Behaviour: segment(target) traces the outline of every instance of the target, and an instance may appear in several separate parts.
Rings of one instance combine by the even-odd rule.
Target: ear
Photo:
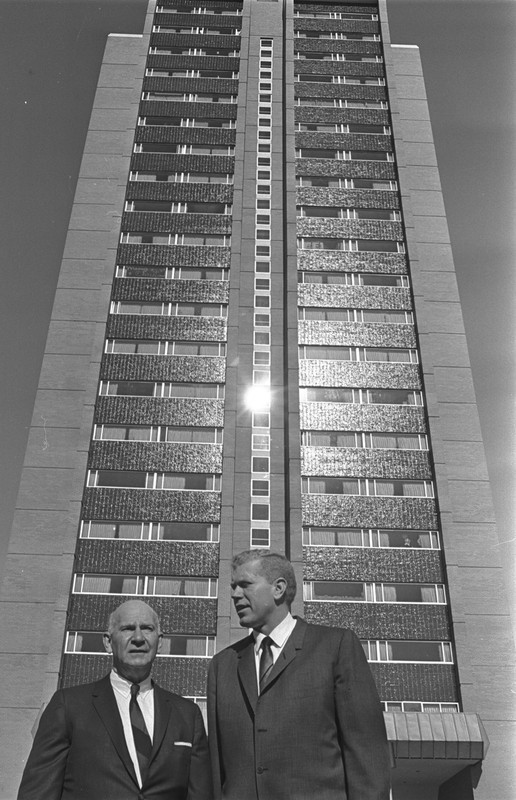
[[[164,634],[160,633],[158,639],[157,653],[160,653],[161,651],[163,640],[163,635]]]
[[[107,653],[112,654],[111,637],[111,635],[107,632],[106,631],[103,635],[103,642],[105,649]]]
[[[287,582],[285,578],[280,577],[275,580],[274,585],[274,599],[277,601],[282,602],[287,588]]]

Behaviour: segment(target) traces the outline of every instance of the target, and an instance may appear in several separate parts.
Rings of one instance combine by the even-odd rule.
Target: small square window
[[[257,365],[270,365],[270,351],[258,351],[254,353],[254,363]]]
[[[269,497],[269,480],[252,480],[251,488],[252,490],[252,496],[260,496]]]
[[[270,428],[270,414],[266,412],[254,412],[252,416],[252,427],[259,427]]]
[[[269,332],[254,332],[254,343],[257,345],[264,345],[268,346],[270,343],[270,336]]]
[[[258,386],[266,386],[270,385],[270,378],[271,378],[269,370],[253,370],[253,385]]]
[[[268,529],[252,528],[251,531],[251,547],[266,548],[270,546],[270,533]]]
[[[252,457],[252,472],[269,472],[270,460],[268,457]]]
[[[269,521],[269,505],[264,504],[251,503],[251,518],[254,520],[258,520]]]
[[[261,450],[270,450],[270,439],[269,435],[265,434],[252,434],[252,451]]]

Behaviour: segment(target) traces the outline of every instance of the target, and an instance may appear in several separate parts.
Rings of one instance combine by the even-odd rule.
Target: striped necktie
[[[260,694],[264,688],[274,663],[273,658],[271,645],[273,640],[267,636],[262,640],[261,647],[261,653],[259,667],[259,678]]]
[[[140,770],[141,777],[143,782],[150,757],[152,747],[152,743],[147,729],[141,709],[138,703],[137,698],[140,688],[138,684],[132,684],[131,689],[131,695],[129,707],[130,717],[134,742]]]

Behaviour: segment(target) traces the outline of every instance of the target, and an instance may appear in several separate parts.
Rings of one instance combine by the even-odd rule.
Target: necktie
[[[262,640],[261,647],[261,652],[259,668],[259,679],[260,693],[262,692],[274,663],[271,647],[272,641],[270,637],[266,637]]]
[[[131,689],[131,695],[129,707],[130,717],[135,747],[141,774],[142,782],[143,782],[151,752],[152,744],[144,719],[141,709],[138,703],[137,698],[140,688],[138,684],[132,684]]]

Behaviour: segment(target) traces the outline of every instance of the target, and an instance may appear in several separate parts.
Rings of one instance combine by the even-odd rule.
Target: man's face
[[[231,585],[233,601],[241,626],[269,633],[279,622],[278,616],[282,614],[276,601],[283,595],[284,581],[280,578],[271,584],[261,570],[260,560],[255,560],[236,567],[233,572]]]
[[[149,675],[154,659],[161,646],[162,637],[159,631],[157,617],[150,607],[140,601],[128,601],[119,607],[112,622],[111,630],[104,635],[104,642],[107,652],[113,654],[113,666],[119,674],[131,681],[139,682]]]

